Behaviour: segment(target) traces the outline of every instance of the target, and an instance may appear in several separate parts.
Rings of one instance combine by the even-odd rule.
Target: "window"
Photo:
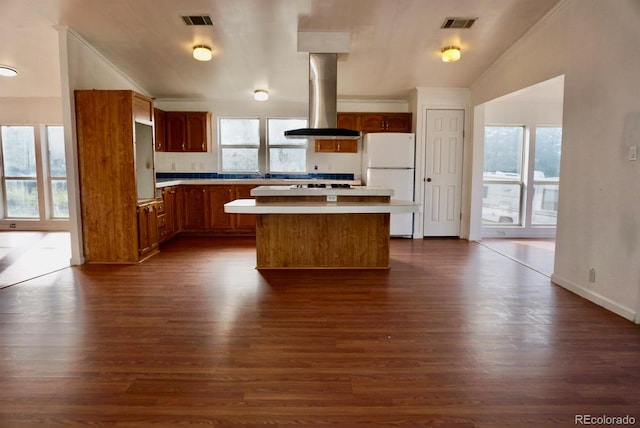
[[[266,147],[261,145],[260,118],[220,118],[218,123],[220,155],[220,171],[224,173],[259,173],[263,172],[278,173],[297,173],[306,172],[306,162],[307,140],[297,139],[286,139],[283,132],[290,129],[302,128],[307,126],[307,120],[295,118],[268,118],[266,125]]]
[[[0,169],[2,176],[1,194],[2,210],[2,219],[11,220],[32,220],[68,219],[69,215],[65,153],[64,131],[62,126],[39,126],[40,132],[36,132],[36,126],[28,125],[14,126],[2,125],[0,134],[2,165]]]
[[[487,190],[483,192],[483,205],[482,216],[483,224],[487,225],[499,223],[521,225],[521,217],[523,178],[522,172],[523,168],[524,126],[485,126],[485,140],[484,163],[483,184]]]
[[[485,226],[510,224],[526,228],[540,226],[555,226],[557,217],[559,180],[562,134],[562,128],[550,126],[534,126],[529,144],[525,126],[485,126],[485,142],[483,188],[483,204],[482,219]]]
[[[39,218],[39,208],[36,163],[35,130],[33,126],[1,126],[2,150],[2,172],[4,212],[4,218]]]
[[[284,173],[289,172],[293,173],[306,172],[306,162],[307,140],[303,139],[288,139],[284,137],[284,132],[287,130],[307,127],[307,119],[281,119],[269,118],[267,121],[267,139],[269,164],[268,171],[272,173]]]
[[[259,150],[260,144],[259,123],[259,119],[255,118],[220,118],[218,127],[219,131],[219,140],[221,159],[221,172],[246,172],[259,173]]]
[[[532,204],[532,225],[555,225],[557,218],[558,195],[562,134],[562,127],[536,127],[535,133],[534,168],[534,174],[533,178],[534,192]]]
[[[66,166],[64,140],[64,131],[62,126],[46,126],[46,142],[48,149],[48,188],[50,196],[50,203],[49,207],[52,218],[69,218]]]

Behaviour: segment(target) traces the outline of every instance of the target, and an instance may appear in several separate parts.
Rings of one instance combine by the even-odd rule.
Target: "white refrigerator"
[[[392,199],[414,201],[415,165],[415,133],[368,133],[364,135],[363,148],[363,155],[362,174],[364,183],[368,186],[391,188],[395,191]],[[413,213],[408,213],[404,214],[391,214],[390,225],[390,236],[412,237],[413,232]]]

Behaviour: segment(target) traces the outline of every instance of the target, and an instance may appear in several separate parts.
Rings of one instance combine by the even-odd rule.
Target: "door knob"
[[[431,182],[432,180],[430,177],[426,179],[427,182]]]

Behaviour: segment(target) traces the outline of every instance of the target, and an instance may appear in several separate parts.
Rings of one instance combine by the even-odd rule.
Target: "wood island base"
[[[390,215],[386,213],[373,213],[362,214],[345,213],[341,214],[259,214],[256,223],[257,269],[287,269],[324,268],[343,269],[350,268],[389,269],[389,235]]]

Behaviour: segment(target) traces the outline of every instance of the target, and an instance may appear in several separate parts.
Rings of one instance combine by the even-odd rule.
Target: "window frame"
[[[66,159],[64,151],[65,147],[64,142],[64,125],[48,125],[43,125],[42,137],[43,145],[42,143],[43,162],[42,162],[46,184],[44,189],[47,208],[46,218],[54,220],[69,220],[69,214],[68,181],[68,169],[66,163]],[[65,172],[64,176],[53,176],[51,170],[51,145],[49,131],[50,128],[59,128],[62,132],[63,158],[65,162]],[[53,187],[53,182],[64,182],[67,190],[67,196],[66,200],[67,208],[67,216],[57,216],[56,213],[54,197],[55,193]]]

